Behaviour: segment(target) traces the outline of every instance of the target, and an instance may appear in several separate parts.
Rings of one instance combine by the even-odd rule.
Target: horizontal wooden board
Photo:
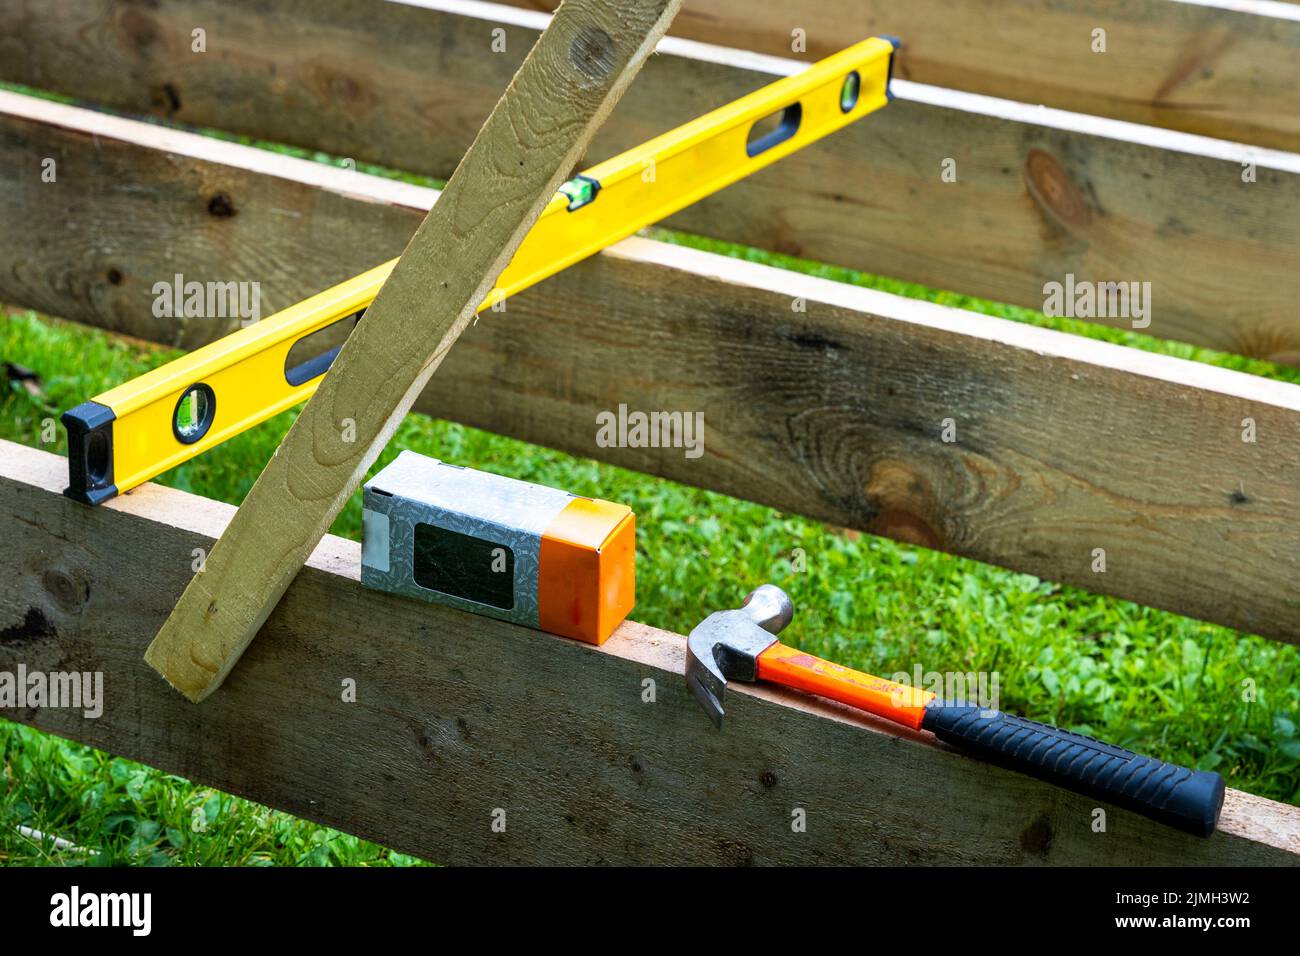
[[[899,75],[931,84],[1289,150],[1300,149],[1300,14],[1273,5],[1247,2],[1202,5],[1156,0],[929,0],[692,0],[674,24],[673,35],[776,55],[814,59],[838,50],[850,35],[890,34],[904,40],[898,63]],[[503,0],[524,9],[552,11],[559,0]],[[1094,30],[1104,30],[1104,52],[1095,51]]]
[[[1300,387],[896,297],[636,238],[489,311],[463,338],[417,406],[418,410],[843,525],[921,544],[1293,642],[1300,632]],[[193,280],[259,281],[268,313],[397,253],[436,194],[428,190],[55,104],[21,102],[39,118],[14,115],[14,97],[0,94],[0,299],[152,340],[193,346],[227,332],[238,320],[156,318],[151,289],[179,273]],[[609,447],[598,441],[597,415],[622,404],[631,410],[703,412],[706,426],[703,456],[691,459],[681,448]],[[40,182],[40,158],[53,157],[62,171],[57,183]],[[1093,572],[1098,547],[1106,551],[1106,572]],[[1242,441],[1245,420],[1254,422],[1256,442]],[[942,440],[949,419],[957,441]]]
[[[327,536],[221,690],[199,708],[183,700],[143,663],[142,651],[191,576],[192,548],[210,548],[235,509],[153,484],[95,510],[59,495],[66,464],[60,457],[0,441],[0,529],[10,544],[0,551],[0,669],[103,672],[105,709],[97,720],[68,709],[38,708],[4,712],[9,717],[439,862],[469,864],[1023,864],[1186,865],[1295,864],[1300,858],[1300,809],[1229,790],[1219,833],[1204,841],[1111,808],[1105,833],[1092,832],[1093,801],[953,753],[924,735],[905,733],[817,699],[761,688],[733,688],[726,730],[717,733],[683,685],[684,639],[626,622],[602,649],[359,587],[359,545]],[[806,814],[806,833],[791,830],[796,808]],[[343,702],[343,681],[355,681],[355,702]],[[505,831],[491,825],[504,811]]]
[[[687,231],[1033,308],[1045,307],[1044,284],[1076,279],[1151,283],[1150,334],[1300,364],[1300,174],[1300,157],[898,82],[899,98],[888,108],[673,217],[671,224]],[[416,5],[375,0],[286,0],[272,4],[218,0],[171,0],[158,4],[63,0],[32,13],[25,5],[0,7],[0,77],[178,121],[202,124],[442,177],[449,175],[537,35],[536,17],[514,8],[439,0]],[[675,40],[650,62],[594,143],[590,160],[600,160],[770,82],[798,63]],[[1295,69],[1300,61],[1251,57],[1259,76]],[[958,30],[957,36],[994,40],[1014,17],[989,15],[999,30]],[[206,53],[192,53],[191,32],[197,23],[206,29]],[[1020,57],[987,57],[997,68],[1019,74]],[[1295,101],[1300,84],[1288,81],[1272,106]],[[1243,161],[1256,162],[1255,182],[1242,182]],[[941,178],[946,160],[955,162],[956,182]],[[500,31],[505,51],[493,52],[494,31]],[[1215,115],[1245,115],[1240,103]],[[1093,74],[1109,83],[1113,72],[1097,67]]]

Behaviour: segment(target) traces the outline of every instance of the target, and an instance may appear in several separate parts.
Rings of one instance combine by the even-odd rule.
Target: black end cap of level
[[[894,76],[894,67],[896,60],[898,50],[902,47],[902,42],[900,38],[892,35],[882,35],[880,38],[890,43],[893,48],[888,65],[886,87],[885,92],[887,101],[891,101],[895,98],[892,89],[892,83]]]
[[[93,401],[87,401],[64,413],[61,418],[68,435],[69,486],[64,491],[65,496],[85,504],[96,505],[118,494],[114,481],[112,427],[115,415],[111,408]]]

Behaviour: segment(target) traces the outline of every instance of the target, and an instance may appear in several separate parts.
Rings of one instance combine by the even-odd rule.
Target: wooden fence
[[[0,441],[0,514],[22,517],[17,544],[0,550],[3,620],[21,620],[0,643],[0,667],[104,672],[106,708],[101,718],[87,721],[76,711],[36,707],[17,716],[32,724],[410,852],[448,863],[910,864],[1292,864],[1300,857],[1300,809],[1230,790],[1219,832],[1206,841],[1113,809],[1105,833],[1092,832],[1094,801],[966,757],[861,714],[797,694],[738,685],[728,697],[729,733],[717,733],[684,686],[684,637],[628,622],[600,649],[488,619],[361,588],[358,543],[327,536],[221,692],[199,707],[182,699],[141,662],[143,651],[183,591],[193,547],[211,548],[235,509],[154,484],[93,510],[61,496],[67,464],[58,456]],[[345,678],[356,680],[357,700],[345,703],[340,689]],[[806,832],[791,829],[795,809],[806,814]],[[493,831],[495,811],[505,811],[505,832]],[[646,703],[646,680],[654,681],[654,703]]]
[[[96,511],[57,497],[56,460],[4,445],[0,520],[21,527],[20,548],[5,555],[0,621],[48,620],[29,643],[0,644],[0,665],[41,653],[106,667],[123,709],[75,726],[48,712],[24,720],[442,861],[1274,862],[1300,850],[1300,810],[1233,793],[1221,835],[1202,845],[1125,815],[1120,837],[1097,839],[1077,820],[1083,801],[820,704],[760,690],[741,699],[748,735],[709,736],[681,692],[681,639],[629,623],[602,652],[365,592],[355,586],[355,546],[329,539],[223,693],[198,710],[169,697],[139,656],[183,586],[184,563],[156,556],[220,533],[225,507],[150,487]],[[533,289],[466,334],[420,401],[419,410],[664,477],[1295,643],[1300,634],[1300,387],[638,237]],[[872,30],[905,36],[897,100],[885,110],[674,217],[678,229],[1041,309],[1045,283],[1078,278],[1151,282],[1153,335],[1300,365],[1300,155],[1267,149],[1300,143],[1300,23],[1286,17],[1166,2],[1030,3],[1009,30],[977,29],[991,5],[970,0],[903,4],[688,0],[679,36],[747,45],[757,54],[670,39],[638,78],[592,148],[596,161],[788,72],[791,29],[806,30],[808,55]],[[398,253],[437,192],[80,106],[0,91],[0,300],[186,349],[231,331],[219,321],[155,319],[149,289],[162,276],[256,277],[267,313]],[[0,7],[0,78],[118,109],[446,177],[545,22],[538,12],[459,0],[278,2],[60,0]],[[595,413],[617,406],[708,409],[709,439],[700,460],[590,444]],[[835,822],[809,842],[766,841],[753,821],[778,829],[794,800],[817,802]],[[375,705],[335,714],[336,686],[349,669],[380,683]],[[472,821],[508,802],[529,822],[502,841]],[[543,710],[545,753],[522,747],[533,719],[507,705],[525,698]],[[649,675],[665,687],[647,719],[628,688]],[[1108,53],[1083,56],[1062,44],[1087,43],[1093,21],[1107,29]],[[324,592],[352,631],[345,640],[319,616]],[[269,686],[291,686],[309,702],[290,714]],[[571,772],[561,790],[540,796],[546,766]],[[1102,114],[1090,116],[970,95],[1006,96]],[[380,615],[409,619],[410,629],[371,626]],[[203,27],[208,50],[191,53],[191,30]],[[55,159],[58,183],[41,181],[43,160]],[[823,757],[851,751],[852,774]],[[1107,550],[1106,573],[1093,572],[1093,549]],[[962,440],[939,439],[949,417]],[[484,705],[510,719],[477,721]]]
[[[1300,157],[1011,104],[988,104],[959,93],[898,83],[899,98],[889,109],[683,212],[669,223],[687,231],[1037,309],[1043,308],[1043,285],[1072,273],[1095,280],[1150,280],[1157,305],[1148,333],[1248,355],[1300,363],[1300,270]],[[92,0],[58,0],[45,15],[28,15],[23,7],[0,7],[0,78],[118,107],[447,178],[540,31],[536,24],[515,25],[518,10],[452,0],[423,0],[419,6],[376,0],[290,0],[269,4],[198,0],[153,5]],[[776,65],[765,59],[670,44],[648,63],[596,140],[590,159],[603,159],[772,81]],[[1300,82],[1288,82],[1275,98],[1246,100],[1300,117]],[[1300,65],[1300,39],[1267,62],[1270,71]],[[194,25],[206,25],[208,52],[189,52]],[[956,183],[941,179],[944,160],[956,160]],[[491,53],[494,28],[504,31],[505,53]],[[1255,183],[1242,183],[1243,161],[1254,162]],[[738,11],[777,6],[724,0]],[[1140,6],[1179,8],[1184,5],[1161,0]]]

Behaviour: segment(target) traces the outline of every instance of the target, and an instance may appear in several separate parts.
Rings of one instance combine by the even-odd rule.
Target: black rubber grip
[[[957,704],[936,700],[927,707],[921,726],[945,742],[993,762],[1138,813],[1185,832],[1206,838],[1214,831],[1224,799],[1224,781],[1218,773],[1191,770],[1045,724],[968,704]]]

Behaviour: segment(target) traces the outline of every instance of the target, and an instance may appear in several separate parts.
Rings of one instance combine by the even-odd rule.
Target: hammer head
[[[687,684],[716,727],[721,728],[724,715],[722,704],[728,679],[752,682],[757,679],[757,657],[777,641],[776,635],[791,621],[793,610],[791,599],[783,590],[773,584],[765,584],[748,594],[741,608],[713,613],[694,629],[688,637],[686,672]]]

